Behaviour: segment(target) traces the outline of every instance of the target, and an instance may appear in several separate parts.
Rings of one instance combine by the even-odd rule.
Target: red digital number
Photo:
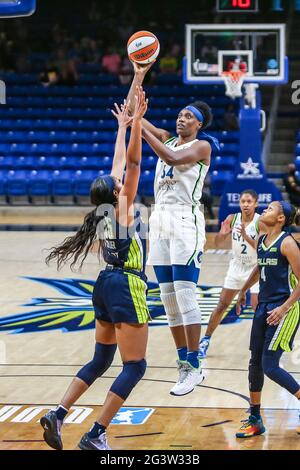
[[[251,0],[232,0],[232,6],[237,8],[248,9],[246,8],[251,8]]]

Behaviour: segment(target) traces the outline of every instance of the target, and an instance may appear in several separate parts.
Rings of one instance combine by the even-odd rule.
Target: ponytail
[[[96,239],[97,227],[98,223],[103,219],[103,216],[96,216],[96,208],[85,216],[83,223],[75,235],[66,238],[60,246],[50,248],[52,250],[45,260],[48,265],[51,261],[56,260],[58,270],[66,263],[72,259],[73,260],[70,266],[72,270],[79,260],[79,268],[81,268],[92,246]],[[99,240],[99,249],[98,254],[100,254],[101,244],[102,246],[101,240]]]

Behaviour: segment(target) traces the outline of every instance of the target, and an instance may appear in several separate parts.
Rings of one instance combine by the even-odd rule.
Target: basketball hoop
[[[222,76],[226,87],[226,95],[234,99],[242,96],[242,88],[244,80],[246,73],[240,70],[232,70],[230,71],[222,72]]]

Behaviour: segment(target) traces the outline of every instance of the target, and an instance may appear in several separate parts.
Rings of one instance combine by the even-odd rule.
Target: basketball
[[[129,39],[127,45],[128,55],[131,60],[140,64],[147,64],[152,62],[156,59],[158,55],[160,50],[160,46],[159,42],[157,38],[153,33],[146,31],[140,31],[133,34]]]

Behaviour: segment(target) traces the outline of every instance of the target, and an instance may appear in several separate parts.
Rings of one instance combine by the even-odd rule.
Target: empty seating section
[[[110,173],[112,162],[117,125],[110,112],[114,102],[122,102],[128,91],[128,87],[118,86],[116,77],[108,74],[100,75],[91,67],[90,71],[82,74],[78,85],[71,87],[60,86],[44,87],[36,84],[36,76],[29,75],[4,74],[3,78],[7,84],[7,106],[0,108],[0,194],[9,202],[12,197],[19,196],[28,197],[30,202],[35,196],[49,196],[53,200],[63,196],[69,196],[76,202],[78,196],[88,196],[91,182],[98,175]],[[215,120],[210,133],[217,137],[221,143],[220,153],[212,157],[211,174],[212,193],[216,195],[222,194],[225,183],[231,179],[236,165],[239,149],[239,131],[221,131],[224,111],[230,100],[224,96],[224,89],[218,86],[200,87],[183,85],[178,77],[160,76],[157,80],[157,84],[145,89],[151,98],[147,118],[155,125],[174,132],[177,114],[180,109],[190,102],[201,99],[207,102],[213,109]],[[157,158],[144,142],[141,180],[139,187],[140,195],[153,196],[153,182]],[[297,164],[300,170],[300,138]]]

